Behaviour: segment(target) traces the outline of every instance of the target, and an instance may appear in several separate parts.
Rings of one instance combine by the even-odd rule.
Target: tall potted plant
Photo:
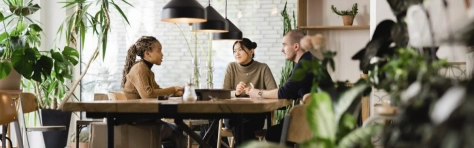
[[[72,78],[73,67],[78,63],[79,54],[77,50],[66,45],[63,49],[55,48],[46,51],[42,51],[38,49],[41,43],[41,38],[42,28],[29,17],[39,10],[40,6],[31,2],[26,2],[22,0],[5,0],[3,1],[8,7],[7,11],[0,12],[0,19],[3,29],[0,33],[1,61],[0,64],[0,78],[8,84],[0,84],[2,90],[9,89],[20,89],[20,81],[21,77],[32,86],[36,86],[35,93],[37,95],[44,125],[64,125],[69,128],[71,113],[64,113],[57,110],[46,109],[46,104],[54,104],[56,100],[40,94],[51,95],[63,94],[66,92],[64,82]],[[67,136],[67,131],[60,133],[45,133],[45,139],[46,147],[62,147],[66,146],[67,139],[60,139]],[[46,83],[50,83],[48,90],[41,92],[39,87]]]
[[[77,64],[78,52],[73,48],[67,46],[62,49],[57,49],[55,48],[48,51],[42,51],[38,50],[41,39],[42,28],[28,17],[30,16],[40,9],[39,4],[27,3],[21,0],[5,0],[4,2],[8,7],[7,11],[0,12],[0,20],[3,28],[0,33],[0,77],[3,81],[1,82],[9,82],[6,84],[0,84],[0,89],[15,89],[19,90],[21,76],[29,80],[33,80],[37,82],[41,82],[52,75],[62,81],[66,78],[70,78],[72,71],[72,67]],[[10,78],[15,78],[12,82]]]
[[[81,48],[84,47],[86,32],[92,31],[98,45],[95,48],[91,57],[86,64],[84,71],[80,75],[73,84],[71,88],[61,99],[60,104],[58,107],[60,110],[64,105],[73,95],[75,89],[80,83],[82,79],[86,74],[91,64],[100,54],[103,59],[105,56],[109,32],[111,31],[111,21],[112,19],[110,13],[111,9],[115,9],[119,12],[122,19],[129,25],[128,19],[122,10],[122,8],[113,0],[98,0],[94,1],[76,0],[64,2],[64,7],[69,9],[75,7],[77,8],[72,14],[67,17],[63,24],[59,27],[58,32],[65,34],[67,44],[71,46],[75,47],[79,44]],[[99,6],[98,10],[91,12],[91,6]],[[119,0],[122,2],[130,6],[133,6],[126,0]]]

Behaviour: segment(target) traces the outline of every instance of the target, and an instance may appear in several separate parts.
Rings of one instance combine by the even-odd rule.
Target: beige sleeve
[[[235,75],[232,73],[231,68],[231,63],[229,63],[227,67],[226,72],[224,78],[223,85],[223,89],[233,89],[231,90],[235,89],[232,83],[232,79]]]
[[[175,93],[176,91],[174,87],[164,88],[166,89],[156,88],[152,86],[154,85],[158,86],[154,80],[150,80],[151,77],[148,76],[145,71],[139,71],[136,73],[133,74],[135,75],[129,75],[131,82],[136,88],[139,94],[142,99],[152,98],[156,98],[157,96],[164,95],[170,95]]]
[[[277,85],[274,78],[272,73],[269,67],[265,63],[264,79],[265,85],[265,89],[268,90],[276,89],[277,87]]]

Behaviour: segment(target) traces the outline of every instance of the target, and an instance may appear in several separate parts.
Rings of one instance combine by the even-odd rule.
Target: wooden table
[[[202,146],[207,147],[211,147],[204,141],[209,138],[209,136],[213,128],[211,128],[207,131],[203,141],[196,133],[195,133],[184,124],[183,119],[209,119],[232,118],[237,118],[242,119],[245,115],[267,113],[289,105],[292,101],[281,99],[266,99],[260,100],[245,98],[236,99],[221,99],[208,101],[186,102],[178,100],[164,100],[150,99],[128,100],[87,101],[77,102],[69,102],[64,105],[63,111],[85,111],[88,118],[107,118],[107,135],[114,135],[113,126],[120,124],[120,120],[125,119],[129,120],[132,119],[151,119],[174,118],[175,124],[182,129]],[[108,147],[111,148],[114,146],[113,136],[108,136]],[[243,132],[243,122],[234,127],[236,131]],[[210,127],[216,126],[218,121],[214,120]],[[236,144],[240,144],[242,138],[236,138]],[[160,138],[158,138],[158,143],[161,143]]]

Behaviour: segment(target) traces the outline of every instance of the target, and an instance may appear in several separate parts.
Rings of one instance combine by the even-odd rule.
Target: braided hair
[[[151,51],[153,48],[153,43],[158,42],[159,44],[159,42],[155,37],[151,36],[142,36],[134,44],[129,47],[127,54],[123,71],[123,74],[121,87],[123,88],[126,82],[126,76],[129,72],[134,64],[136,64],[136,56],[138,56],[142,59],[144,59],[144,55],[145,51]]]

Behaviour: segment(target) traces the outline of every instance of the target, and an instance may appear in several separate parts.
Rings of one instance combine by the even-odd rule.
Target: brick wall
[[[191,77],[192,64],[190,55],[185,41],[178,29],[174,24],[170,23],[161,22],[161,9],[170,0],[129,0],[134,6],[133,8],[120,3],[123,8],[124,13],[128,16],[131,26],[127,26],[119,17],[119,12],[112,11],[113,15],[112,30],[109,40],[105,63],[100,66],[102,62],[99,60],[93,65],[89,76],[83,81],[97,80],[96,75],[105,69],[105,67],[109,67],[109,71],[102,74],[109,75],[109,80],[116,82],[113,88],[118,90],[125,58],[128,48],[131,45],[142,35],[151,35],[157,37],[162,44],[165,57],[161,66],[154,66],[152,69],[155,74],[156,80],[160,86],[166,87],[176,85],[184,85]],[[281,52],[282,24],[282,19],[280,12],[284,6],[285,0],[229,0],[227,17],[242,31],[245,37],[250,39],[258,44],[255,54],[255,60],[268,64],[278,84],[281,69],[284,62],[284,56]],[[221,88],[226,66],[230,62],[234,61],[232,53],[233,41],[213,41],[212,44],[214,67],[215,65],[214,80],[214,88]],[[201,56],[201,66],[207,61],[204,54],[207,54],[209,37],[207,33],[198,33],[198,42],[202,45],[204,52],[198,49]],[[179,24],[189,42],[190,46],[194,51],[194,46],[193,33],[189,32],[190,27],[186,24]],[[217,1],[215,0],[210,3],[223,17],[225,14],[225,1],[221,0]],[[90,49],[94,49],[95,45],[95,40],[87,40],[86,45],[86,49],[83,53],[83,62],[90,56]],[[296,0],[288,0],[288,10],[291,11],[295,10]],[[208,6],[208,1],[204,0],[197,0],[204,6]],[[201,78],[201,83],[205,83],[205,78]]]

